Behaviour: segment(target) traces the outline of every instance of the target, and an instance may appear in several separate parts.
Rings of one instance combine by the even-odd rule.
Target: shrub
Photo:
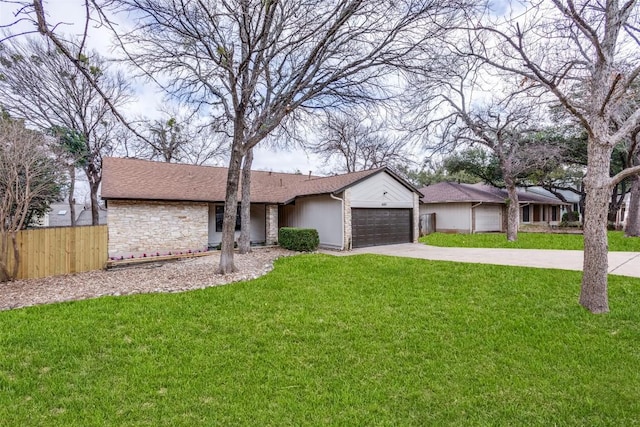
[[[562,215],[562,222],[575,222],[579,221],[579,212],[577,211],[570,211],[572,212],[567,212]]]
[[[222,242],[221,241],[218,245],[211,247],[210,245],[209,249],[220,250],[221,250],[222,244]],[[234,248],[237,248],[238,246],[238,245],[237,241],[234,241]]]
[[[286,249],[297,251],[303,251],[308,252],[316,250],[319,244],[319,236],[316,229],[297,228],[289,227],[283,227],[279,229],[278,238],[280,246]]]

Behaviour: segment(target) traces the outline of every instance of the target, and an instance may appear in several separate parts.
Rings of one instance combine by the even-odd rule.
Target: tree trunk
[[[10,237],[13,251],[14,259],[13,267],[11,271],[10,270],[10,275],[9,280],[12,280],[16,278],[21,260],[19,249],[17,243],[17,235],[16,231],[12,231],[9,233]]]
[[[8,270],[8,257],[9,237],[8,232],[2,232],[0,235],[0,283],[6,282],[10,280],[10,273]]]
[[[614,186],[611,191],[610,201],[608,210],[607,225],[608,228],[614,230],[619,226],[618,219],[618,214],[623,203],[627,191],[625,183],[620,183]]]
[[[579,212],[582,223],[584,222],[585,208],[585,201],[586,195],[585,191],[586,191],[584,184],[584,181],[581,181],[580,188],[580,197],[578,205]]]
[[[627,210],[625,233],[625,237],[640,237],[640,177],[637,175],[631,177],[631,183],[629,203]]]
[[[242,186],[241,190],[242,194],[241,209],[241,231],[238,244],[239,252],[241,254],[245,254],[251,252],[250,243],[250,231],[251,227],[250,220],[250,194],[251,174],[251,170],[253,159],[253,149],[249,149],[244,157],[242,173]]]
[[[7,269],[7,266],[4,265],[4,261],[0,261],[0,283],[8,282],[9,280],[9,273]]]
[[[604,313],[609,311],[608,302],[608,248],[607,221],[609,202],[611,191],[609,180],[611,149],[594,141],[588,141],[588,172],[584,179],[586,193],[584,223],[584,256],[582,286],[579,300],[580,304],[593,313]]]
[[[90,189],[91,210],[92,218],[92,225],[99,225],[99,211],[98,196],[97,196],[100,184],[101,177],[96,167],[93,163],[88,163],[84,169],[89,183]]]
[[[69,188],[69,193],[68,200],[69,204],[70,220],[71,218],[70,225],[74,228],[76,225],[75,198],[74,199],[75,184],[76,175],[75,174],[75,165],[71,165],[69,168],[69,175],[70,179]]]
[[[92,218],[92,225],[99,225],[99,205],[98,198],[97,194],[99,189],[100,181],[95,182],[91,182],[90,185],[91,210]]]
[[[234,142],[231,153],[228,172],[223,221],[220,262],[218,270],[218,274],[229,274],[237,271],[234,262],[234,243],[238,196],[238,191],[241,168],[241,162],[243,158],[242,147]]]
[[[507,241],[516,241],[518,237],[519,219],[520,221],[519,212],[519,201],[517,193],[516,187],[513,181],[509,180],[505,182],[509,198],[508,202],[507,217]]]

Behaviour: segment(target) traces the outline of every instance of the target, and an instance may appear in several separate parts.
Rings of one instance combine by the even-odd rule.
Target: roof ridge
[[[474,196],[469,192],[468,192],[466,187],[466,183],[460,183],[450,182],[448,181],[447,183],[453,186],[459,190],[459,191],[463,192],[466,196],[470,197]],[[456,183],[458,187],[455,187]],[[485,190],[481,190],[479,191],[483,191]]]

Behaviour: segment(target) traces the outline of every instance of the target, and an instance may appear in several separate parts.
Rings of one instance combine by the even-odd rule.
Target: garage
[[[408,243],[413,241],[412,236],[413,227],[412,220],[412,209],[357,208],[351,209],[352,219],[352,248],[382,245],[404,243]]]
[[[502,207],[498,205],[481,205],[474,208],[475,220],[474,232],[498,232],[502,231]]]

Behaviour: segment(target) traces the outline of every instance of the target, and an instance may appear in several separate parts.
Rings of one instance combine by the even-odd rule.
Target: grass
[[[278,260],[274,271],[258,280],[185,293],[110,297],[0,312],[0,425],[70,426],[319,425],[637,425],[640,419],[640,310],[640,280],[610,276],[610,315],[593,316],[577,305],[580,277],[578,272],[448,263],[365,255],[349,257],[306,255]]]
[[[441,233],[434,233],[420,238],[420,242],[433,246],[452,247],[495,248],[540,249],[583,250],[584,244],[582,234],[534,233],[527,233],[519,232],[517,242],[508,242],[504,233],[453,234]],[[622,231],[608,231],[609,251],[617,251],[640,252],[640,238],[627,238]]]

